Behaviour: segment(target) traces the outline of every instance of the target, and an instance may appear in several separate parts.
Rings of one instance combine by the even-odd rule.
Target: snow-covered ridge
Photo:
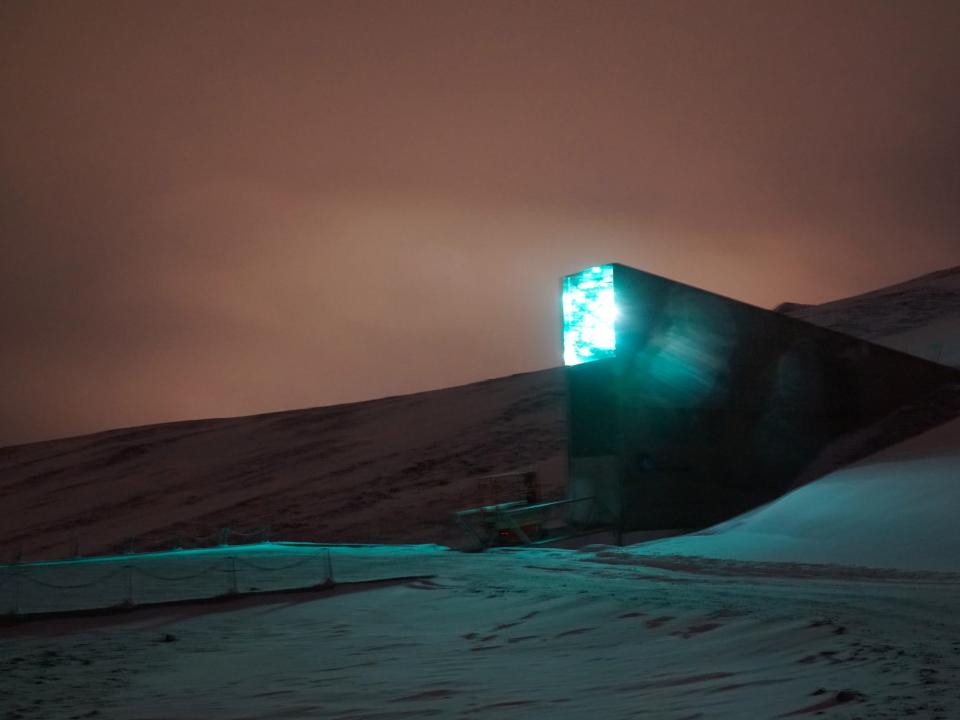
[[[866,293],[817,305],[805,305],[794,303],[785,303],[777,307],[778,312],[938,362],[956,366],[960,365],[960,265]]]
[[[243,532],[271,526],[273,538],[351,542],[452,542],[445,534],[451,513],[478,504],[476,476],[531,467],[539,471],[547,495],[561,495],[564,487],[564,388],[562,372],[557,368],[435,391],[365,402],[245,417],[160,424],[0,449],[0,562],[10,559],[22,547],[25,558],[64,557],[78,540],[82,554],[120,549],[131,536],[136,548],[168,547],[177,538],[208,536],[224,525]]]

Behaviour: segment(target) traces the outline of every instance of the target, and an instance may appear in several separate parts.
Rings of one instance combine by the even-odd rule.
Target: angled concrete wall
[[[871,424],[912,400],[960,380],[958,371],[622,265],[613,266],[618,311],[616,356],[568,367],[570,491],[575,496],[596,495],[610,517],[629,529],[696,528],[727,518],[781,495],[829,442],[848,432]]]

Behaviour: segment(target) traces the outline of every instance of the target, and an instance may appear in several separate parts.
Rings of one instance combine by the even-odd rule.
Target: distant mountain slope
[[[778,312],[938,362],[960,367],[960,265],[863,294],[818,305],[805,305],[785,303],[777,308]]]
[[[335,541],[434,541],[443,539],[450,513],[477,503],[477,475],[537,466],[547,492],[558,496],[563,490],[564,447],[563,386],[561,370],[552,369],[441,390],[358,403],[237,418],[171,423],[110,431],[87,436],[0,449],[0,562],[22,547],[26,557],[63,556],[77,538],[84,553],[120,547],[127,537],[138,536],[138,547],[215,532],[221,525],[247,531],[271,525],[274,537]]]

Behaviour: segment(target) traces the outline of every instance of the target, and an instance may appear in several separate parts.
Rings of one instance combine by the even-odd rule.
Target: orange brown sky
[[[728,1],[392,1],[5,2],[0,3],[0,445],[135,424],[313,406],[427,389],[559,364],[558,278],[587,265],[615,260],[767,307],[784,300],[822,302],[960,262],[960,2]]]

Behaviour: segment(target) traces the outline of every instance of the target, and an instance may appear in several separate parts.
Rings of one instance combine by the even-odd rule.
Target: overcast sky
[[[615,260],[769,308],[782,301],[823,302],[960,262],[960,2],[811,1],[705,2],[524,1],[250,2],[29,2],[0,2],[0,445],[135,424],[313,406],[433,388],[559,364],[558,278],[587,265]]]

